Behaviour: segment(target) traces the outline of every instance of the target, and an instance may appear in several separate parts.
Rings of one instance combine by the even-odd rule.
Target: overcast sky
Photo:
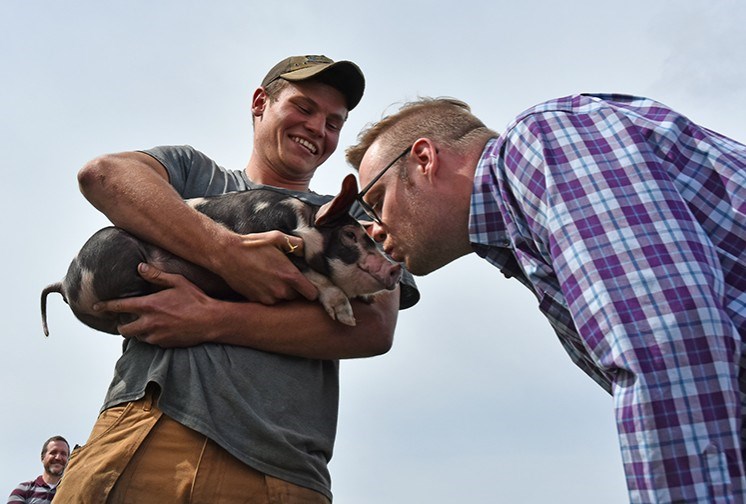
[[[646,95],[670,105],[704,125],[741,141],[746,141],[745,5],[737,0],[698,2],[688,0],[568,1],[375,1],[222,1],[1,0],[0,5],[0,155],[6,192],[2,200],[2,303],[0,499],[19,482],[40,475],[39,451],[44,438],[60,433],[73,444],[85,442],[110,381],[121,340],[83,327],[58,296],[49,297],[50,338],[42,336],[38,297],[44,285],[59,280],[84,240],[107,222],[78,192],[75,173],[87,160],[104,153],[171,144],[191,144],[228,168],[243,169],[251,151],[250,96],[268,69],[286,55],[319,54],[356,61],[367,75],[367,93],[346,124],[338,151],[319,172],[312,189],[333,194],[348,169],[342,152],[365,124],[376,119],[393,104],[420,96],[451,96],[466,100],[486,123],[499,131],[524,109],[547,99],[578,92],[616,92]],[[343,362],[340,420],[332,473],[336,504],[567,503],[624,503],[627,499],[610,398],[570,362],[528,291],[473,255],[418,281],[423,300],[400,315],[394,349],[383,357]]]

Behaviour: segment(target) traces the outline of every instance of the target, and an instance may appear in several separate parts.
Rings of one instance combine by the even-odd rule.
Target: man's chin
[[[64,473],[65,466],[59,465],[55,465],[48,467],[46,470],[47,473],[52,475],[55,476],[60,476]]]
[[[414,260],[410,260],[408,256],[403,263],[408,271],[415,276],[425,276],[438,268],[433,268],[428,265],[422,263]]]
[[[407,270],[414,276],[425,276],[445,266],[449,262],[419,261],[408,256],[407,256],[403,262]]]

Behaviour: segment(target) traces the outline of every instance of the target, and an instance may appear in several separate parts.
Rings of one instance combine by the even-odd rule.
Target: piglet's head
[[[351,207],[355,201],[358,191],[356,179],[354,175],[350,174],[343,179],[341,191],[330,201],[320,207],[316,215],[315,222],[315,227],[322,227],[329,226],[339,219],[348,215]]]
[[[318,209],[314,226],[322,237],[323,254],[308,254],[309,248],[306,248],[308,264],[317,271],[325,274],[350,298],[369,295],[382,290],[393,290],[398,284],[401,277],[401,266],[388,260],[359,222],[349,215],[349,211],[356,199],[358,191],[355,175],[349,175],[343,180],[341,192],[329,202]]]

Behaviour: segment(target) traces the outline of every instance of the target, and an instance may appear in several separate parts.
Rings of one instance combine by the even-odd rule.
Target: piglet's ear
[[[343,181],[340,193],[327,203],[320,207],[316,215],[315,226],[320,227],[328,224],[345,215],[347,215],[356,198],[358,192],[356,179],[354,175],[348,174]]]

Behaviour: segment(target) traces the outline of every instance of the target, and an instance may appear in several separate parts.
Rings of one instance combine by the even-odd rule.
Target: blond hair
[[[426,137],[462,153],[477,142],[484,143],[488,138],[497,136],[496,132],[486,127],[482,121],[472,114],[469,105],[462,101],[452,98],[434,98],[425,97],[403,104],[396,113],[384,117],[379,121],[369,125],[358,134],[357,143],[346,149],[346,159],[357,171],[365,154],[372,144],[379,140],[386,142],[386,153],[400,152],[419,138]]]

